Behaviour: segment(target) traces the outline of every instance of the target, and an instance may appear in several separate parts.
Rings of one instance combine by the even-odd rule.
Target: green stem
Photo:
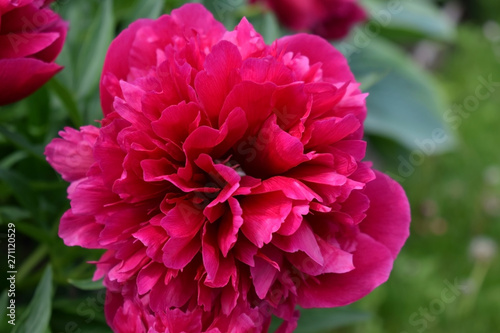
[[[476,261],[476,262],[470,275],[469,280],[473,282],[473,288],[470,294],[465,297],[462,302],[459,309],[459,315],[462,316],[470,313],[473,308],[475,304],[480,290],[491,265],[491,261]]]

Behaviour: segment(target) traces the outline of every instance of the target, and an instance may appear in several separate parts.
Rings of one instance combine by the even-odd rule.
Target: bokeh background
[[[305,311],[296,332],[393,333],[498,332],[500,325],[500,263],[497,248],[500,236],[500,2],[488,0],[419,1],[401,0],[397,13],[391,12],[395,1],[364,0],[363,4],[371,17],[370,21],[353,29],[345,40],[333,42],[346,56],[364,91],[368,92],[369,117],[366,122],[369,157],[378,169],[387,173],[400,182],[407,192],[412,208],[411,236],[396,262],[390,280],[359,302],[342,309]],[[181,5],[185,1],[153,0],[61,0],[53,3],[53,9],[71,24],[66,44],[57,62],[66,68],[40,90],[25,100],[0,108],[0,213],[2,253],[7,254],[6,233],[8,222],[16,225],[17,306],[16,332],[98,332],[109,332],[103,316],[104,293],[99,283],[91,282],[94,267],[86,262],[98,259],[100,252],[66,247],[57,235],[59,218],[69,205],[66,196],[66,184],[46,163],[43,154],[44,147],[65,126],[79,127],[101,118],[98,84],[104,56],[111,40],[131,22],[140,17],[155,18]],[[261,5],[250,6],[243,0],[208,0],[203,2],[230,30],[245,14],[268,42],[291,32],[280,26],[273,13]],[[5,290],[0,297],[0,332],[12,331],[5,314],[7,298]],[[6,255],[1,254],[3,268],[7,263]],[[8,285],[2,277],[2,291]]]

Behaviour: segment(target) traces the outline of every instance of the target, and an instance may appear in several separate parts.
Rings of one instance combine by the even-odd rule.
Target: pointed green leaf
[[[21,315],[12,333],[45,333],[49,327],[49,323],[52,311],[52,297],[53,293],[52,278],[52,270],[50,266],[48,266],[45,271],[36,289],[33,297],[29,305]]]
[[[270,45],[277,39],[281,36],[280,26],[275,15],[270,11],[264,13],[262,21],[263,27],[261,31],[259,30],[263,37],[266,43]]]
[[[127,17],[127,20],[124,25],[125,27],[138,19],[143,18],[157,19],[163,12],[164,2],[163,0],[146,0],[137,2],[136,6],[131,8],[132,9]]]
[[[77,280],[69,279],[68,282],[72,285],[82,290],[97,290],[102,289],[104,288],[102,279],[100,280],[94,281],[90,278],[91,279]]]
[[[82,124],[82,117],[79,110],[75,99],[71,91],[65,86],[56,78],[54,78],[48,82],[48,86],[54,94],[59,100],[68,114],[73,123],[74,127],[79,128]]]
[[[7,308],[9,300],[8,297],[7,293],[7,289],[5,289],[2,293],[0,297],[0,318],[3,318],[0,322],[0,331],[2,332],[6,332],[10,329],[11,329],[12,325],[8,324],[8,321],[11,320],[10,317],[7,317]]]
[[[341,327],[342,327],[370,319],[370,314],[358,310],[339,308],[332,309],[301,309],[301,316],[299,320],[298,326],[294,333],[310,333],[323,332]]]
[[[38,200],[37,196],[33,192],[28,182],[23,175],[14,171],[2,168],[0,168],[0,180],[7,184],[12,191],[17,200],[28,210],[34,215],[32,216],[37,216],[38,210]]]
[[[78,98],[87,97],[89,94],[97,92],[98,86],[105,57],[108,48],[114,36],[115,22],[113,12],[113,0],[104,0],[99,2],[99,11],[96,18],[88,30],[81,48],[82,52],[79,56],[77,64],[77,75],[78,79],[77,94]]]
[[[13,143],[14,145],[23,150],[40,159],[45,160],[43,153],[44,148],[41,146],[35,145],[30,142],[20,134],[11,130],[5,126],[0,125],[0,134]]]
[[[332,308],[328,309],[300,309],[300,316],[297,327],[294,331],[294,333],[321,333],[330,332],[335,329],[368,320],[370,318],[370,314],[363,311],[346,308]],[[269,332],[273,332],[278,328],[282,321],[273,319]]]

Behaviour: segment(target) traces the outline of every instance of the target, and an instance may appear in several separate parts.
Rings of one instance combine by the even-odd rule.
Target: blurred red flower
[[[66,37],[68,26],[57,14],[47,7],[51,1],[35,0],[0,0],[0,106],[11,103],[26,97],[38,89],[63,68],[53,62],[61,51]]]
[[[108,290],[106,314],[109,325],[117,332],[267,332],[273,314],[285,320],[278,332],[291,332],[296,326],[299,314],[295,307],[333,307],[346,305],[364,296],[388,278],[394,260],[408,235],[410,218],[408,202],[402,188],[387,176],[372,170],[370,163],[362,162],[365,152],[362,124],[366,115],[365,99],[343,56],[326,41],[317,36],[303,34],[281,38],[269,47],[245,19],[230,33],[201,5],[188,4],[156,20],[138,20],[114,40],[107,54],[101,81],[101,98],[104,115],[101,129],[88,125],[79,131],[68,128],[46,148],[47,161],[71,184],[68,190],[71,207],[62,217],[59,234],[66,244],[107,250],[97,264],[96,279],[103,277]]]
[[[255,2],[259,1],[264,2],[273,10],[280,21],[286,26],[297,31],[308,31],[328,39],[340,39],[346,36],[354,24],[366,20],[367,16],[363,8],[359,5],[357,0],[251,0],[251,2]]]

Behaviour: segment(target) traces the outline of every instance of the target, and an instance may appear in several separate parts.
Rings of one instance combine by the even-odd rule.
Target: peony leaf
[[[334,329],[350,325],[370,319],[370,314],[363,311],[346,308],[331,308],[329,309],[300,309],[301,314],[299,319],[297,328],[294,331],[294,333],[318,333],[329,332]],[[269,331],[274,332],[279,327],[280,321],[274,318]]]
[[[2,320],[0,323],[0,331],[4,332],[7,331],[7,325],[8,327],[7,321],[11,319],[8,317],[6,317],[7,313],[7,309],[9,298],[8,300],[7,290],[9,289],[4,289],[0,296],[0,317],[3,318],[7,318],[6,320]]]
[[[38,214],[39,203],[38,199],[36,195],[33,191],[28,181],[25,176],[15,171],[2,168],[0,168],[0,180],[6,184],[12,191],[19,203],[31,212],[32,216],[37,216]]]
[[[267,11],[269,12],[263,13],[260,17],[259,22],[255,22],[254,25],[257,30],[261,33],[264,39],[267,44],[272,44],[273,41],[277,39],[281,36],[281,32],[279,24],[275,15],[271,11]]]
[[[362,311],[343,308],[336,308],[334,309],[309,309],[301,310],[301,315],[298,326],[294,333],[303,333],[320,332],[354,324],[355,323],[367,320],[370,318],[370,314]]]
[[[90,277],[90,279],[77,280],[69,279],[68,282],[79,289],[84,290],[99,290],[104,288],[102,278],[101,280],[93,281]]]
[[[45,333],[49,328],[49,323],[52,311],[52,296],[53,292],[52,279],[52,270],[50,265],[45,270],[45,271],[36,289],[33,297],[27,309],[22,314],[19,320],[11,333]]]
[[[247,1],[243,0],[233,0],[229,1],[223,0],[202,0],[201,3],[213,14],[214,18],[224,24],[224,25],[228,30],[232,30],[237,25],[240,20],[241,16],[246,16],[248,19],[251,13],[246,13],[245,10],[249,7],[244,7]],[[242,11],[244,15],[238,15],[242,13]]]
[[[437,40],[446,41],[452,41],[455,37],[455,25],[450,18],[438,9],[436,5],[429,1],[411,1],[411,0],[396,2],[389,2],[377,0],[364,0],[363,3],[371,17],[370,30],[376,31],[376,26],[385,30],[390,31],[398,35],[412,35],[418,37],[425,37]]]
[[[86,97],[90,94],[95,93],[97,90],[106,52],[114,36],[115,22],[113,11],[113,0],[103,0],[99,6],[98,18],[92,22],[81,48],[82,51],[78,58],[76,75],[79,79],[77,87],[77,94],[78,98]]]
[[[19,133],[12,130],[8,127],[0,125],[0,135],[6,138],[7,140],[12,142],[14,146],[25,151],[26,152],[41,160],[45,160],[43,153],[43,147],[40,145],[35,145],[28,141],[24,136]]]
[[[372,40],[368,46],[353,53],[350,58],[350,65],[356,77],[362,78],[372,74],[380,75],[381,79],[369,87],[367,91],[370,95],[367,99],[368,117],[365,123],[366,132],[391,138],[410,149],[418,149],[422,141],[432,139],[434,129],[444,130],[448,139],[435,145],[435,150],[431,154],[447,151],[455,145],[455,139],[441,115],[446,108],[440,88],[430,75],[420,68],[407,56],[399,49],[391,43],[383,40]]]
[[[53,95],[59,99],[64,108],[67,112],[75,127],[79,127],[82,126],[82,117],[79,110],[78,106],[74,97],[70,90],[56,78],[54,78],[48,82],[48,86],[54,94]]]
[[[162,13],[164,8],[164,1],[154,0],[147,1],[140,1],[136,3],[135,7],[132,7],[128,15],[127,14],[127,19],[124,25],[125,27],[133,22],[138,19],[143,18],[157,19]]]

